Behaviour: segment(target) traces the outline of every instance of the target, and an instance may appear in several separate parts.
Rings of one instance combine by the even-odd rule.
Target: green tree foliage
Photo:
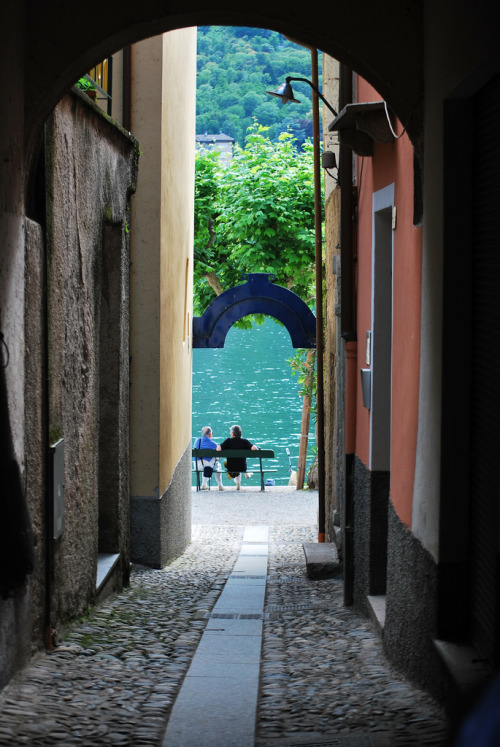
[[[311,401],[310,410],[316,420],[317,413],[317,402],[316,398],[317,390],[317,380],[315,368],[316,351],[299,348],[293,357],[287,361],[290,365],[292,370],[292,374],[297,376],[300,388],[299,395],[305,397],[309,397]]]
[[[282,131],[288,130],[296,137],[299,144],[312,135],[311,90],[307,84],[294,83],[294,90],[301,104],[288,104],[284,106],[276,99],[266,94],[266,90],[273,90],[289,76],[310,78],[311,70],[310,51],[295,44],[276,32],[260,29],[229,27],[198,27],[197,103],[196,134],[218,134],[222,132],[234,138],[240,145],[244,145],[246,132],[252,124],[254,116],[262,125],[269,127],[268,135],[271,140],[277,140]]]
[[[195,200],[194,223],[194,256],[195,266],[199,277],[203,277],[206,273],[218,268],[219,262],[216,246],[214,245],[215,237],[214,225],[217,214],[219,199],[219,180],[221,173],[221,169],[219,161],[219,152],[207,152],[196,155]]]
[[[199,317],[218,293],[242,282],[242,274],[246,272],[266,272],[275,274],[277,283],[291,289],[312,306],[314,299],[314,260],[315,252],[313,160],[312,144],[308,141],[299,150],[291,133],[282,133],[276,142],[272,142],[265,127],[255,122],[249,129],[244,147],[235,146],[232,161],[224,169],[214,153],[196,155],[195,224],[194,313]]]

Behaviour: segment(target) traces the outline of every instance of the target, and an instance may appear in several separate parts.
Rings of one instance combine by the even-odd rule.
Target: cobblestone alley
[[[343,592],[341,579],[313,581],[306,577],[302,542],[316,542],[317,493],[271,488],[264,493],[248,488],[239,492],[193,492],[193,540],[183,555],[161,571],[134,566],[129,588],[65,631],[59,631],[59,647],[51,653],[39,653],[29,666],[0,693],[0,745],[129,745],[138,746],[187,744],[185,739],[168,736],[167,721],[208,623],[225,626],[223,614],[209,618],[242,549],[245,527],[268,527],[268,562],[263,609],[259,622],[262,647],[255,688],[256,712],[255,729],[217,729],[223,714],[213,713],[216,737],[195,725],[200,703],[188,703],[191,715],[185,719],[191,734],[189,744],[227,746],[259,745],[414,746],[447,744],[444,714],[431,698],[408,683],[389,667],[372,624],[342,605]],[[247,695],[236,692],[225,699],[228,712],[235,713]]]

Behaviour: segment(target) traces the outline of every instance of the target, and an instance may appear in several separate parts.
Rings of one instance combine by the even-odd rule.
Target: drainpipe
[[[317,378],[316,391],[317,413],[317,442],[318,464],[318,542],[322,544],[325,540],[325,456],[324,433],[324,377],[323,370],[324,366],[323,337],[323,292],[322,288],[323,278],[321,203],[320,147],[319,104],[319,98],[313,87],[312,93],[314,169],[315,231],[315,267],[316,289],[316,366]],[[312,82],[317,90],[319,86],[318,77],[318,57],[316,49],[311,49],[311,72]]]
[[[345,410],[344,486],[342,498],[343,552],[344,605],[348,606],[353,603],[354,577],[353,511],[353,494],[352,477],[355,446],[356,392],[356,373],[357,351],[355,313],[355,298],[353,282],[353,225],[354,191],[352,182],[353,168],[353,157],[351,148],[341,144],[339,150],[339,183],[341,191],[340,228],[341,298],[341,336],[345,344],[345,390],[344,394]],[[342,63],[340,67],[339,106],[340,111],[353,100],[352,69]]]
[[[339,184],[341,189],[340,244],[341,242],[340,254],[342,287],[341,292],[341,335],[344,340],[349,341],[356,339],[356,332],[354,306],[353,279],[353,216],[354,196],[352,180],[353,168],[353,158],[351,148],[341,143],[339,150]],[[340,63],[339,98],[339,111],[352,102],[352,69]]]

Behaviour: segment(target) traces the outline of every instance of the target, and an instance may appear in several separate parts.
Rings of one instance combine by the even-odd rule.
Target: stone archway
[[[423,81],[422,47],[422,31],[423,25],[421,4],[415,0],[403,4],[386,0],[383,8],[366,0],[353,4],[337,0],[327,6],[315,0],[306,8],[292,7],[281,0],[256,0],[251,6],[239,7],[221,0],[189,0],[180,8],[165,5],[164,0],[147,0],[139,5],[131,0],[112,0],[104,5],[98,0],[88,0],[84,18],[99,18],[99,22],[88,34],[88,24],[82,22],[81,8],[70,3],[63,6],[55,0],[46,0],[43,4],[30,3],[29,16],[24,27],[23,41],[26,54],[23,64],[25,153],[30,163],[44,121],[59,99],[83,72],[107,55],[130,44],[170,30],[206,24],[262,27],[275,30],[332,56],[358,72],[376,88],[406,127],[410,137],[418,149],[422,135]]]
[[[193,318],[193,348],[223,348],[227,333],[233,324],[241,318],[250,314],[259,313],[273,317],[281,322],[289,332],[293,347],[298,348],[316,348],[316,321],[314,315],[302,299],[291,291],[272,282],[276,277],[270,273],[250,273],[243,275],[248,279],[244,284],[231,288],[221,294],[211,303],[202,316]]]

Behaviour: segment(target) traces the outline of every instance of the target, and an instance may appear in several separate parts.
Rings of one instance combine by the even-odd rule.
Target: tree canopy
[[[267,129],[255,121],[248,131],[244,147],[235,146],[232,161],[225,167],[221,166],[217,153],[200,153],[196,155],[195,220],[194,314],[200,315],[218,293],[242,282],[243,272],[267,272],[275,274],[277,283],[291,289],[312,306],[314,301],[314,260],[315,252],[313,160],[312,144],[307,140],[300,149],[291,133],[282,133],[275,143],[271,141]]]

